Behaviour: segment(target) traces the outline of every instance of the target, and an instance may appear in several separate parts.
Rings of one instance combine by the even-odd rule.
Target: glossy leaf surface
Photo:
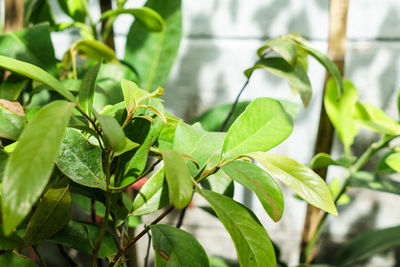
[[[134,22],[128,33],[124,60],[130,63],[138,70],[140,82],[139,86],[147,91],[153,91],[159,86],[164,86],[167,82],[170,70],[177,54],[182,34],[181,0],[148,0],[145,6],[152,9],[160,14],[164,21],[164,29],[160,32],[148,32],[146,28],[139,22]]]
[[[282,155],[260,152],[254,152],[247,155],[257,161],[269,172],[271,176],[282,181],[286,185],[296,192],[299,196],[312,205],[325,211],[337,216],[337,211],[326,183],[314,172],[310,168],[299,163],[292,159]]]
[[[202,195],[208,202],[214,210],[224,226],[229,233],[235,245],[239,260],[240,266],[265,267],[275,267],[276,263],[274,249],[267,233],[253,212],[244,206],[228,197],[219,194],[208,190],[202,189]]]
[[[69,191],[69,182],[67,179],[63,179],[47,191],[39,203],[28,224],[24,237],[24,241],[25,247],[35,243],[40,240],[47,238],[51,236],[63,228],[69,221],[72,217],[71,208],[71,195]]]
[[[264,209],[268,214],[274,221],[279,221],[283,213],[284,205],[283,195],[279,186],[275,180],[267,173],[262,169],[251,163],[243,161],[234,161],[223,165],[221,168],[226,174],[234,180],[251,190],[256,194],[262,205]]]
[[[177,209],[181,209],[187,206],[190,202],[192,198],[193,192],[193,187],[190,174],[185,162],[181,155],[177,152],[172,150],[167,150],[162,152],[162,157],[164,162],[165,174],[166,180],[168,184],[169,194],[172,203]]]
[[[86,72],[80,85],[78,97],[79,101],[79,103],[84,112],[86,112],[90,117],[91,111],[91,106],[93,106],[94,95],[96,83],[96,79],[101,65],[101,61],[94,66],[92,67]]]
[[[195,267],[209,267],[210,265],[207,254],[204,249],[196,239],[190,234],[182,230],[171,226],[158,224],[160,225],[150,225],[152,235],[152,239],[155,256],[155,267],[165,267],[169,266],[184,267],[188,266]]]
[[[297,54],[296,47],[293,41],[286,39],[274,39],[267,41],[266,44],[257,50],[257,53],[260,58],[262,57],[264,52],[268,49],[270,49],[274,51],[284,58],[286,62],[293,66],[296,64],[297,60]]]
[[[270,98],[258,98],[250,103],[246,109],[231,126],[227,133],[222,150],[222,156],[226,159],[232,158],[236,156],[256,151],[266,151],[278,145],[288,137],[292,131],[292,120],[278,101]]]
[[[69,120],[72,114],[73,104],[68,102],[59,100],[51,103],[45,106],[38,112],[35,115],[25,128],[14,151],[9,158],[3,178],[2,191],[2,204],[3,224],[4,232],[8,234],[21,222],[30,211],[32,206],[41,194],[49,179]]]
[[[156,211],[164,207],[169,203],[168,192],[168,188],[164,178],[165,173],[164,168],[161,168],[152,175],[149,179],[143,186],[138,193],[133,203],[132,211],[133,209],[132,215],[139,216],[151,213]]]
[[[304,69],[300,65],[290,66],[283,58],[270,57],[269,58],[261,59],[251,68],[245,71],[245,75],[249,78],[254,70],[259,69],[264,69],[275,75],[283,78],[287,80],[289,84],[294,91],[299,93],[303,103],[306,108],[311,100],[312,93],[312,89],[311,84],[307,75]]]
[[[77,183],[85,186],[94,187],[106,190],[106,182],[102,167],[102,151],[99,147],[88,142],[84,136],[79,131],[68,128],[59,150],[56,162],[58,167],[68,178]]]

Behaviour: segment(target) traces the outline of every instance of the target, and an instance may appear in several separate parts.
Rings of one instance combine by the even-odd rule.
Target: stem
[[[182,226],[185,214],[186,214],[187,207],[185,207],[181,212],[179,217],[178,222],[176,226],[178,228],[180,228]]]
[[[151,224],[145,228],[137,235],[126,245],[121,249],[119,251],[115,257],[112,260],[109,266],[111,267],[115,265],[115,264],[124,253],[142,237],[150,230],[150,225],[151,225],[156,224],[159,222],[171,212],[174,208],[173,205],[163,212],[163,213],[150,223]]]
[[[68,262],[71,267],[76,267],[78,266],[70,256],[67,252],[62,245],[58,244],[57,245],[58,249],[60,253]]]
[[[106,201],[106,209],[102,224],[99,235],[98,239],[94,248],[93,249],[92,266],[95,267],[97,266],[97,258],[98,252],[102,243],[107,227],[110,213],[111,199],[111,195],[112,191],[109,187],[110,183],[110,172],[111,158],[111,154],[108,153],[106,154],[107,158],[105,165],[106,181],[107,186]]]
[[[148,242],[146,254],[145,259],[144,267],[147,267],[148,265],[149,256],[150,252],[151,242],[151,236],[149,232],[148,234]]]
[[[32,246],[36,255],[37,255],[40,261],[42,266],[45,267],[46,267],[46,264],[43,258],[39,252],[36,246]]]

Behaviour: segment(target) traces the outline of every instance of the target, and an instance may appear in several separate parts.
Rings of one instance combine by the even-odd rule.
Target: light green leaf
[[[140,89],[139,88],[136,83],[124,79],[121,81],[121,85],[124,98],[125,106],[128,114],[130,114],[130,113],[135,106],[136,105],[135,96],[135,92]]]
[[[258,49],[257,52],[258,56],[261,58],[263,57],[263,53],[268,49],[271,49],[280,55],[286,62],[292,66],[296,66],[295,65],[297,61],[297,54],[296,47],[293,41],[292,41],[288,39],[274,39],[267,41],[265,45]]]
[[[163,127],[158,137],[158,149],[162,151],[163,150],[170,150],[173,148],[173,144],[175,136],[176,129],[178,125],[178,124],[181,119],[167,112],[165,112],[165,116],[167,120],[167,124]]]
[[[279,186],[275,180],[267,173],[262,169],[251,163],[243,161],[234,161],[223,165],[221,168],[226,174],[234,180],[251,190],[256,194],[262,205],[265,210],[268,214],[275,222],[280,220],[283,213],[284,205],[283,195]]]
[[[389,167],[390,167],[394,170],[398,172],[400,172],[400,152],[396,152],[396,153],[391,154],[387,157],[385,161]]]
[[[338,178],[336,177],[330,181],[328,186],[330,191],[333,198],[336,199],[339,195],[343,186],[343,182]],[[348,204],[351,200],[349,196],[345,193],[342,193],[336,203],[338,205],[344,205]]]
[[[13,102],[5,100],[0,99],[0,137],[12,140],[17,140],[26,124],[26,120],[25,116],[21,116],[21,113],[17,114],[13,111],[12,106],[8,105],[18,105],[21,109],[23,113],[21,105],[17,102]],[[7,103],[3,102],[7,101]]]
[[[34,65],[21,61],[4,56],[0,56],[0,67],[2,67],[30,78],[38,81],[46,85],[64,97],[72,102],[76,102],[74,97],[71,92],[70,92],[56,79],[48,73],[42,69]]]
[[[353,143],[354,139],[358,132],[358,129],[355,121],[350,114],[353,114],[358,97],[357,91],[353,84],[348,80],[344,80],[343,94],[340,98],[335,80],[331,79],[327,82],[326,90],[324,96],[324,103],[326,110],[328,116],[335,128],[341,141],[343,142],[345,153],[347,156],[350,152],[350,147]]]
[[[189,170],[194,178],[200,170],[201,171],[206,164],[213,155],[221,153],[222,146],[225,135],[224,133],[211,132],[207,132],[203,130],[199,124],[191,126],[187,124],[180,120],[176,129],[173,149],[181,153],[189,156],[193,158],[195,162],[199,165],[198,169],[193,162],[189,161],[188,166]]]
[[[150,225],[152,235],[152,239],[155,256],[155,267],[184,267],[188,266],[195,267],[209,267],[210,265],[207,254],[204,249],[194,237],[188,233],[180,229],[167,225],[154,225]]]
[[[82,22],[83,23],[85,22],[86,14],[86,0],[58,0],[58,2],[60,6],[65,13],[66,14],[76,21]]]
[[[28,224],[24,237],[24,247],[28,247],[30,245],[35,243],[40,240],[47,238],[51,236],[63,228],[69,221],[72,217],[71,208],[71,195],[69,191],[69,182],[67,179],[63,179],[47,191],[39,203]]]
[[[106,191],[106,183],[104,173],[102,167],[102,151],[99,147],[88,142],[84,136],[79,131],[68,128],[59,150],[56,162],[58,167],[68,178],[77,183],[85,186],[99,188]]]
[[[148,32],[146,28],[139,22],[134,22],[129,31],[126,44],[124,60],[130,63],[138,70],[140,82],[139,86],[147,91],[153,91],[159,86],[164,86],[167,82],[170,70],[177,54],[182,34],[181,0],[148,0],[145,6],[152,9],[160,14],[164,21],[164,28],[160,33]]]
[[[228,177],[221,169],[214,174],[209,176],[205,179],[200,182],[203,188],[210,190],[217,193],[225,195],[229,197],[233,198],[234,192],[234,185],[233,180]]]
[[[163,30],[164,23],[162,17],[156,12],[152,9],[147,7],[143,7],[141,8],[136,8],[126,9],[120,8],[113,10],[109,10],[105,12],[101,15],[100,20],[103,20],[107,18],[114,17],[115,17],[121,14],[130,14],[134,16],[136,21],[140,22],[147,30],[154,31],[158,32]]]
[[[315,169],[332,165],[341,166],[346,168],[350,167],[352,163],[356,160],[356,157],[343,157],[336,160],[332,159],[330,155],[325,153],[318,153],[318,154],[314,156],[310,164],[310,169]]]
[[[0,266],[6,266],[31,267],[38,267],[38,265],[29,259],[21,256],[21,255],[18,254],[13,252],[6,252],[2,254],[0,254]]]
[[[92,250],[85,227],[89,234],[90,239],[94,242],[96,241],[99,235],[100,231],[100,227],[87,223],[71,220],[65,227],[52,236],[47,239],[48,241],[52,242],[76,249],[89,255],[92,255]],[[112,258],[119,249],[112,235],[108,232],[106,232],[98,254],[98,258]]]
[[[93,102],[96,83],[96,79],[101,65],[101,61],[94,66],[92,67],[86,72],[80,85],[78,97],[79,101],[79,103],[84,112],[86,112],[89,116],[91,113],[91,106],[93,106]]]
[[[284,59],[280,58],[272,57],[261,59],[253,66],[245,71],[245,74],[248,79],[255,69],[264,69],[275,75],[285,79],[289,82],[289,84],[294,91],[299,93],[302,101],[305,107],[307,107],[311,99],[312,93],[312,89],[311,84],[306,72],[300,65],[290,66]]]
[[[357,122],[361,126],[373,131],[390,135],[400,135],[400,125],[395,121],[388,118],[384,112],[380,109],[372,105],[368,104],[363,104],[357,101],[354,113],[353,112],[353,117]]]
[[[124,149],[126,143],[125,138],[126,138],[123,130],[116,119],[110,116],[106,115],[98,114],[94,108],[92,108],[93,113],[99,122],[104,134],[104,140],[106,147],[110,147],[116,152],[120,151]]]
[[[266,151],[278,145],[288,137],[292,131],[292,120],[278,101],[271,98],[258,98],[250,103],[245,110],[231,126],[227,133],[222,150],[222,156],[226,159],[256,151]]]
[[[133,209],[132,215],[139,216],[147,214],[152,213],[164,207],[169,203],[168,192],[168,188],[164,178],[165,173],[164,168],[161,168],[152,175],[149,179],[143,186],[138,193],[133,203],[132,211]]]
[[[352,266],[358,261],[372,256],[373,255],[398,246],[400,245],[400,225],[395,227],[387,228],[385,229],[373,230],[366,232],[360,234],[354,238],[343,247],[342,248],[333,263],[340,266]]]
[[[254,152],[247,155],[259,162],[269,172],[271,176],[282,181],[286,185],[296,192],[300,197],[312,205],[336,216],[338,215],[337,211],[326,183],[314,172],[310,168],[299,163],[292,159],[282,155],[260,152]]]
[[[9,159],[6,168],[3,179],[2,190],[2,203],[3,227],[5,234],[10,234],[13,229],[21,222],[30,211],[32,206],[41,194],[49,179],[55,162],[60,145],[73,110],[74,105],[68,102],[59,100],[51,103],[45,106],[39,111],[35,115],[25,128],[20,137],[18,144]]]
[[[97,62],[101,61],[103,59],[107,62],[115,63],[119,62],[116,57],[115,52],[109,47],[103,43],[100,42],[95,40],[84,39],[76,42],[71,46],[71,49],[79,52],[84,54],[90,59]]]
[[[203,189],[201,194],[208,202],[214,210],[224,226],[229,233],[235,245],[239,260],[240,266],[265,267],[276,267],[276,262],[274,249],[267,233],[253,212],[244,206],[228,197],[219,194],[205,189]]]
[[[169,196],[173,204],[177,209],[181,209],[187,206],[190,202],[192,198],[193,192],[193,187],[190,174],[185,162],[181,155],[177,152],[172,150],[167,150],[162,152],[162,156],[164,163],[166,181],[168,182]]]

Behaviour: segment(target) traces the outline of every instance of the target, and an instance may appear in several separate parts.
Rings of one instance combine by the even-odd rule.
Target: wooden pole
[[[349,0],[330,0],[330,20],[329,29],[328,52],[328,56],[336,64],[343,77],[346,46],[346,39],[347,19]],[[300,253],[301,257],[300,261],[306,263],[312,262],[318,251],[317,246],[305,259],[304,257],[305,249],[313,237],[322,217],[321,210],[310,205],[308,205],[303,230]],[[314,155],[321,153],[326,153],[330,154],[332,146],[334,129],[327,115],[325,108],[323,98],[322,101],[318,131],[316,143],[314,151]],[[313,170],[326,181],[327,167],[326,167]],[[326,83],[329,78],[329,74],[326,74],[324,88],[326,88]]]
[[[24,26],[24,1],[22,0],[5,0],[5,17],[4,28],[4,32],[8,32],[18,30],[23,28]]]

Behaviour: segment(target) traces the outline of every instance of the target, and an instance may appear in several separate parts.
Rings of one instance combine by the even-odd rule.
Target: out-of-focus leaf
[[[0,266],[6,266],[31,267],[38,267],[38,265],[34,262],[27,258],[23,257],[20,255],[16,253],[12,252],[5,252],[2,254],[0,254]]]
[[[71,46],[71,49],[77,51],[77,52],[85,55],[90,59],[98,62],[102,60],[103,58],[106,62],[117,63],[118,63],[116,56],[114,51],[106,45],[105,44],[98,41],[94,40],[83,39],[76,42]]]
[[[339,178],[335,178],[330,181],[328,186],[333,198],[336,199],[340,192],[343,185]],[[342,193],[340,197],[337,201],[336,204],[339,205],[344,205],[348,204],[351,200],[350,197],[346,193]]]
[[[278,101],[271,98],[258,98],[250,103],[244,112],[240,115],[227,132],[222,150],[222,156],[226,159],[256,151],[266,151],[278,145],[288,137],[292,131],[292,120]]]
[[[147,91],[153,91],[159,86],[164,86],[167,82],[170,70],[177,54],[182,34],[181,0],[148,0],[145,6],[159,13],[164,21],[164,29],[160,32],[148,32],[141,22],[134,22],[129,31],[126,44],[124,60],[130,63],[138,70],[140,82],[139,86]]]
[[[36,24],[43,22],[48,22],[52,26],[56,25],[55,24],[54,16],[53,16],[50,5],[49,6],[48,0],[30,0],[25,6],[25,25],[28,26],[30,22],[31,23]]]
[[[21,222],[30,211],[32,206],[41,194],[49,179],[55,162],[60,145],[73,110],[73,104],[65,101],[58,100],[51,103],[42,108],[26,126],[19,139],[18,144],[9,159],[5,171],[3,178],[2,191],[2,211],[3,227],[5,234],[10,234],[13,229]]]
[[[60,6],[65,13],[66,14],[76,21],[82,22],[83,23],[85,22],[86,14],[86,0],[58,0],[58,2]]]
[[[26,119],[24,115],[21,105],[17,102],[0,99],[0,137],[12,140],[17,140],[26,124]],[[22,112],[19,112],[19,106]]]
[[[393,180],[382,175],[375,174],[363,171],[359,171],[351,176],[348,181],[349,186],[353,187],[357,187],[384,192],[400,195],[400,182]]]
[[[396,152],[396,153],[391,154],[387,157],[385,161],[387,164],[389,166],[394,170],[398,172],[400,172],[400,152]]]
[[[268,49],[271,49],[280,55],[288,63],[292,66],[296,65],[297,59],[297,54],[296,47],[293,41],[292,41],[288,39],[273,39],[268,41],[267,41],[265,45],[258,49],[257,52],[258,56],[261,58],[263,57],[263,53]]]
[[[24,237],[24,247],[28,247],[30,245],[35,243],[40,240],[50,237],[64,227],[72,217],[71,209],[71,195],[69,191],[69,183],[67,179],[63,179],[47,191],[39,203],[28,224]]]
[[[338,215],[337,211],[326,183],[314,172],[308,167],[299,163],[292,159],[282,155],[260,152],[254,152],[247,155],[259,162],[271,175],[273,178],[281,180],[286,185],[295,191],[299,196],[312,205],[336,216]]]
[[[169,266],[184,267],[188,266],[195,267],[209,267],[210,265],[207,254],[204,249],[194,237],[188,233],[178,228],[167,225],[150,225],[152,235],[152,239],[155,256],[155,267],[165,267]]]
[[[21,248],[23,247],[23,240],[15,233],[10,234],[9,236],[5,236],[3,232],[4,231],[0,231],[0,250],[11,250]]]
[[[283,59],[274,57],[268,57],[270,58],[259,59],[254,66],[246,70],[245,73],[246,77],[250,77],[254,70],[259,69],[264,69],[275,75],[286,79],[293,90],[299,93],[303,103],[306,108],[311,100],[312,93],[312,89],[311,84],[307,75],[304,69],[299,65],[292,66]]]
[[[318,153],[318,154],[314,156],[310,164],[310,169],[315,169],[332,165],[341,166],[346,168],[350,167],[352,163],[356,160],[356,157],[344,157],[337,159],[336,160],[332,159],[330,155],[325,153]]]
[[[0,84],[0,98],[2,99],[13,100],[17,100],[19,97],[21,93],[26,87],[28,84],[28,79],[25,78],[15,74],[12,74],[5,80]]]
[[[265,267],[276,267],[276,262],[274,249],[267,233],[253,212],[244,206],[228,197],[205,189],[203,189],[201,194],[208,202],[214,210],[224,226],[229,233],[235,245],[239,260],[240,266]]]
[[[0,182],[1,182],[4,172],[7,162],[9,156],[7,152],[1,148],[0,149]]]

